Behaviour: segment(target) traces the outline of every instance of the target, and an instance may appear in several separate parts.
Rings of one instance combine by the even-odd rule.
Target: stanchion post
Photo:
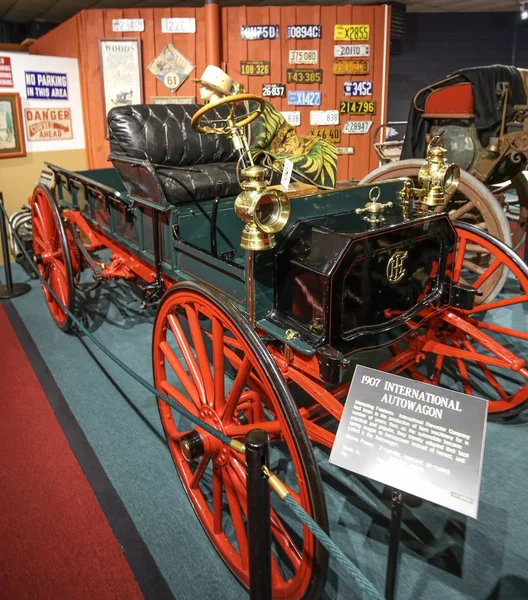
[[[262,467],[268,467],[269,457],[269,438],[267,433],[262,430],[256,429],[249,432],[245,439],[247,471],[247,507],[250,589],[250,600],[271,600],[272,595],[271,584],[271,537],[270,514],[270,491],[267,479]]]
[[[23,283],[13,284],[7,234],[7,230],[5,210],[3,196],[2,192],[0,192],[0,202],[4,210],[0,210],[0,232],[2,251],[2,258],[4,263],[5,277],[6,285],[0,285],[0,299],[7,299],[22,295],[30,291],[31,287],[29,284]]]
[[[392,489],[391,493],[392,501],[392,508],[389,529],[389,545],[385,592],[385,596],[386,600],[394,600],[396,591],[397,573],[399,557],[399,550],[401,527],[404,498],[404,493],[397,489]]]

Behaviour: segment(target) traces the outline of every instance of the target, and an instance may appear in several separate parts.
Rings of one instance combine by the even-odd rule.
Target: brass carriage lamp
[[[453,194],[457,188],[460,177],[460,169],[456,164],[448,163],[446,157],[447,150],[443,147],[435,144],[440,139],[436,136],[428,146],[426,162],[421,168],[418,174],[418,180],[421,188],[414,190],[422,209],[433,212],[439,207],[443,208],[447,202],[447,198]]]
[[[275,234],[284,228],[288,220],[290,212],[290,205],[288,197],[278,189],[268,187],[269,182],[265,179],[265,168],[257,164],[244,168],[241,173],[245,180],[241,182],[242,191],[235,200],[235,214],[245,222],[241,238],[241,247],[246,250],[255,251],[270,249],[276,245]]]

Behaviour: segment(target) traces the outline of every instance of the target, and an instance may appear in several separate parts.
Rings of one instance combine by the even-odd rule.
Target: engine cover
[[[383,345],[391,341],[390,332],[418,313],[426,305],[450,300],[450,271],[453,265],[456,234],[447,216],[442,214],[425,217],[406,222],[391,223],[389,219],[383,227],[370,230],[361,217],[351,212],[329,216],[307,219],[297,223],[277,253],[276,271],[278,284],[276,290],[275,309],[271,318],[282,327],[294,329],[300,337],[314,347],[329,345],[344,353]]]

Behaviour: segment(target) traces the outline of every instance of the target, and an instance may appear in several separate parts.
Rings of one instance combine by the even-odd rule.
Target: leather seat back
[[[191,126],[191,118],[198,109],[198,105],[165,104],[167,105],[133,105],[113,108],[108,114],[108,124],[111,152],[119,156],[149,161],[157,166],[178,167],[210,163],[233,162],[237,160],[230,141],[223,135],[203,135],[194,131]],[[227,115],[228,107],[222,106],[208,114],[209,119],[219,119]]]

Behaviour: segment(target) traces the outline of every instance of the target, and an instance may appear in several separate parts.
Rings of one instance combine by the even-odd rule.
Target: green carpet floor
[[[33,292],[12,300],[85,434],[160,569],[178,600],[235,600],[247,597],[208,541],[186,497],[165,444],[154,398],[113,364],[87,341],[61,332],[49,316],[39,285],[33,281]],[[428,503],[405,509],[397,599],[457,600],[473,598],[483,600],[528,600],[528,410],[513,422],[488,424],[478,521],[470,519]],[[353,476],[329,464],[326,452],[315,450],[322,471],[330,521],[331,536],[381,591],[384,587],[390,506],[379,484]],[[122,282],[110,282],[82,301],[82,313],[94,335],[139,374],[151,381],[150,355],[153,312],[139,311],[139,300],[134,287]],[[344,600],[360,597],[352,581],[340,575],[332,560],[324,598]],[[28,279],[18,265],[14,269],[15,282]],[[528,315],[524,312],[519,317],[526,322]]]

